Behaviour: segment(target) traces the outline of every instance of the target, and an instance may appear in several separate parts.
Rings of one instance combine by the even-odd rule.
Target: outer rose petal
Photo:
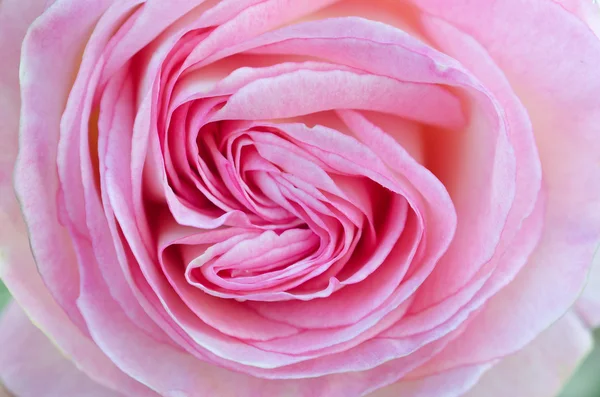
[[[600,199],[600,150],[598,136],[600,132],[600,80],[597,71],[600,60],[600,42],[584,24],[555,2],[510,0],[499,2],[417,0],[417,4],[426,11],[442,17],[479,41],[503,71],[529,112],[541,157],[544,181],[547,188],[548,198],[544,232],[537,248],[515,280],[492,299],[459,339],[423,369],[435,371],[497,358],[520,349],[563,314],[576,299],[582,288],[600,236],[598,203]],[[562,38],[563,46],[557,50],[557,36]],[[513,29],[523,25],[526,29]]]
[[[0,379],[9,391],[20,397],[36,397],[40,396],[55,397],[74,397],[78,396],[97,397],[114,397],[122,395],[95,382],[82,372],[58,350],[44,334],[34,326],[19,306],[13,301],[5,308],[0,321],[0,345],[3,349],[0,358]]]
[[[39,276],[28,243],[26,228],[21,217],[21,211],[12,188],[12,171],[17,152],[17,144],[19,132],[19,62],[22,42],[27,30],[34,20],[51,2],[43,0],[23,2],[19,0],[2,0],[0,4],[0,53],[3,57],[0,67],[0,140],[2,147],[0,154],[0,244],[0,276],[16,300],[25,307],[28,314],[38,325],[51,335],[77,365],[85,368],[87,374],[106,385],[117,388],[130,395],[149,396],[153,395],[149,390],[121,372],[100,351],[71,321],[49,293]],[[0,359],[8,356],[6,350],[1,350]],[[12,345],[4,342],[2,347]],[[4,366],[0,371],[4,377]]]
[[[593,341],[590,333],[575,313],[570,312],[541,334],[531,343],[523,349],[513,355],[506,357],[483,376],[474,388],[467,393],[464,397],[501,397],[508,396],[551,397],[557,395],[583,358],[588,354],[592,347]]]
[[[144,396],[157,396],[148,389],[119,370],[100,350],[92,341],[83,335],[56,303],[45,287],[37,271],[27,243],[26,233],[22,224],[20,228],[11,230],[16,237],[8,240],[11,244],[11,251],[3,253],[4,257],[0,259],[0,276],[16,300],[24,307],[32,320],[48,333],[67,355],[91,378],[98,382],[121,391],[127,395]],[[0,373],[3,377],[4,369],[0,367]],[[3,349],[0,359],[6,354]]]
[[[600,326],[600,256],[598,251],[595,256],[591,271],[588,276],[587,284],[584,290],[580,296],[576,304],[575,309],[584,322],[585,321],[589,327],[594,328]]]
[[[567,9],[576,15],[589,25],[590,28],[594,31],[596,35],[600,37],[600,3],[596,0],[554,0],[561,4]]]
[[[12,171],[17,153],[19,120],[19,64],[21,43],[29,25],[44,9],[45,0],[29,1],[25,7],[20,0],[2,0],[0,4],[0,52],[3,58],[0,64],[0,140],[2,147],[0,154],[0,221],[0,244],[6,244],[11,233],[8,229],[12,221],[20,219],[20,210],[13,191],[12,182]],[[8,243],[7,246],[0,246],[0,253],[9,247]]]
[[[475,384],[486,370],[491,367],[491,363],[476,365],[462,367],[417,379],[406,380],[402,380],[368,395],[367,397],[452,397],[461,396]]]
[[[503,359],[494,366],[492,362],[484,364],[478,364],[461,367],[417,379],[403,380],[369,395],[368,397],[395,397],[399,396],[422,397],[453,397],[457,396],[472,397],[503,397],[508,396],[551,397],[557,394],[576,368],[592,347],[592,339],[589,331],[574,312],[570,312],[541,334],[532,342],[523,349],[514,354]]]

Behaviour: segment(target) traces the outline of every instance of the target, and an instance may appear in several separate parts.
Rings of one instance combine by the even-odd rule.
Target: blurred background
[[[596,344],[595,348],[587,358],[581,365],[575,375],[567,385],[559,397],[600,397],[600,328],[597,328],[594,333]]]
[[[600,328],[597,328],[594,334],[596,342],[596,347],[581,365],[575,375],[565,387],[561,394],[556,397],[600,397]],[[0,310],[10,300],[10,296],[4,285],[0,280]]]

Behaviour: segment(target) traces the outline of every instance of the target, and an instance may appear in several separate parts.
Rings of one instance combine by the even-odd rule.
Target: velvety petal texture
[[[0,336],[20,346],[40,344],[19,361],[12,352],[2,353],[0,375],[14,391],[35,395],[52,376],[61,378],[52,390],[56,395],[215,396],[387,396],[426,397],[470,395],[548,395],[556,391],[590,345],[589,328],[598,324],[597,266],[589,272],[600,237],[600,78],[600,45],[588,7],[575,2],[426,0],[369,2],[364,0],[123,0],[58,0],[21,7],[13,0],[0,2],[0,52],[8,57],[0,67],[1,132],[9,150],[0,158],[1,276],[23,310],[62,352],[61,356],[13,303],[0,326]],[[552,377],[540,390],[526,381],[525,361],[537,378]],[[31,375],[41,380],[33,386],[22,380]],[[37,363],[26,372],[24,361]]]

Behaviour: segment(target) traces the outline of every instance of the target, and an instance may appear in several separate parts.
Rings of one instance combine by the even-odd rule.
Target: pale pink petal
[[[174,258],[169,258],[168,251],[163,256],[162,262],[164,271],[173,287],[195,314],[216,329],[223,333],[237,338],[255,340],[267,340],[296,333],[298,330],[286,324],[270,321],[236,301],[228,299],[220,299],[204,293],[199,293],[198,289],[189,284],[184,278],[180,268],[181,263]],[[232,317],[239,320],[231,322]]]
[[[402,321],[383,332],[382,336],[397,338],[405,338],[417,335],[422,337],[429,334],[437,335],[444,334],[445,330],[463,322],[470,316],[476,316],[490,297],[514,278],[514,271],[521,268],[535,247],[539,239],[543,225],[541,221],[545,208],[541,199],[532,215],[525,220],[521,229],[515,238],[518,242],[496,260],[495,271],[490,275],[488,269],[482,269],[481,273],[463,289],[452,297],[419,313],[406,316]],[[435,371],[435,358],[432,362],[434,370],[430,368],[429,363],[420,369],[421,373],[428,374]],[[463,339],[456,344],[465,343]],[[459,309],[455,309],[457,305],[461,305]],[[468,334],[464,340],[469,340]]]
[[[493,365],[490,363],[477,365],[465,366],[420,378],[406,379],[396,382],[373,393],[367,395],[367,397],[453,397],[463,396],[465,392],[471,388],[480,378],[482,374]],[[486,393],[479,397],[487,397]]]
[[[59,223],[59,218],[66,216],[63,208],[57,208],[58,176],[56,172],[56,158],[60,121],[71,86],[72,78],[76,71],[80,60],[80,50],[100,14],[108,8],[111,1],[103,0],[95,2],[91,6],[70,1],[57,1],[39,18],[32,25],[24,41],[20,75],[22,107],[21,112],[28,117],[21,118],[20,129],[20,148],[15,171],[15,185],[28,227],[32,231],[46,230],[31,236],[31,245],[40,266],[39,271],[51,294],[80,328],[86,329],[75,305],[75,301],[79,292],[79,278],[76,260],[67,231]],[[50,38],[54,38],[53,45],[48,45]],[[75,13],[79,18],[68,18]],[[47,31],[55,32],[49,37]],[[54,262],[61,266],[51,266]],[[40,78],[45,84],[39,84]]]
[[[0,382],[11,392],[20,397],[36,397],[40,396],[57,397],[77,397],[81,396],[100,397],[113,397],[124,396],[95,382],[77,368],[52,342],[44,333],[33,325],[30,320],[14,300],[4,308],[0,318],[0,344],[2,351],[0,358]]]
[[[69,243],[62,241],[56,249],[42,250],[41,257],[47,254],[55,256],[64,267],[55,275],[66,282],[67,286],[59,282],[52,291],[70,308],[69,317],[55,301],[40,278],[28,244],[27,230],[21,218],[20,209],[12,191],[11,178],[13,162],[16,156],[16,140],[18,136],[19,106],[20,102],[18,89],[19,53],[21,42],[28,26],[42,10],[53,2],[19,2],[7,0],[0,2],[0,52],[5,56],[0,66],[0,131],[3,144],[1,172],[5,173],[0,180],[0,242],[0,276],[14,297],[25,309],[34,322],[44,329],[88,376],[105,385],[130,393],[150,396],[154,393],[119,371],[79,329],[85,327],[74,306],[78,285],[76,274],[70,272],[71,267],[60,260],[71,255],[66,249]],[[31,56],[29,43],[24,50],[25,59],[21,77],[25,96],[32,93],[35,97],[24,101],[23,112],[28,115],[25,127],[34,127],[34,133],[42,142],[33,139],[32,145],[40,144],[43,149],[29,148],[34,150],[33,160],[27,160],[28,178],[43,188],[49,183],[52,198],[56,190],[56,175],[51,173],[49,177],[35,175],[38,170],[51,171],[56,169],[52,157],[45,157],[40,154],[51,147],[45,139],[51,139],[50,119],[58,126],[61,110],[59,97],[64,102],[69,85],[61,87],[59,82],[54,81],[46,91],[54,100],[46,102],[35,96],[44,91],[35,81],[33,90],[29,79],[31,68],[40,68],[43,76],[47,70],[37,57],[44,53]],[[41,210],[41,222],[56,216],[55,207],[32,192],[30,198],[42,205],[48,204],[47,209]],[[60,72],[65,72],[69,81],[71,74],[61,55],[66,48],[58,46],[52,49],[58,52],[55,65]],[[39,33],[40,23],[36,21],[28,36],[29,41]],[[61,1],[50,8],[49,15],[60,13],[63,6]],[[65,238],[60,230],[57,235],[43,237]],[[11,344],[2,342],[3,353],[0,357],[4,360],[4,347]],[[73,318],[78,319],[79,328],[72,322]],[[42,135],[38,134],[40,128],[48,133]],[[40,110],[40,114],[32,113],[33,109]],[[27,153],[22,153],[20,158],[27,157]],[[77,29],[79,25],[75,24],[71,28]],[[53,20],[51,16],[49,20],[51,27]],[[45,272],[51,281],[52,276]]]
[[[19,69],[22,41],[30,24],[45,8],[46,0],[32,1],[25,4],[18,0],[5,0],[0,3],[0,52],[4,58],[0,64],[0,139],[2,143],[2,150],[0,154],[0,210],[8,214],[9,218],[18,217],[20,212],[17,206],[12,186],[12,173],[17,153],[20,105],[19,80]],[[4,239],[0,240],[4,243]]]
[[[583,359],[592,350],[593,340],[589,330],[574,313],[568,313],[563,317],[544,331],[526,347],[514,354],[506,357],[484,374],[474,388],[463,396],[468,397],[495,397],[516,396],[539,397],[554,397],[559,393]]]
[[[183,66],[184,70],[207,57],[216,51],[221,50],[291,21],[296,20],[300,18],[325,7],[338,0],[310,0],[300,3],[293,0],[268,0],[259,2],[248,7],[233,18],[219,25],[207,40],[203,42],[190,53]],[[210,15],[211,19],[216,15]]]
[[[484,259],[484,267],[491,271],[498,263],[498,257],[502,255],[514,245],[521,242],[515,237],[525,218],[532,212],[540,191],[542,171],[534,139],[534,133],[526,110],[514,93],[502,71],[479,43],[445,21],[429,15],[422,15],[421,20],[423,33],[438,47],[448,54],[458,59],[483,83],[485,90],[489,91],[498,104],[511,147],[516,161],[515,175],[508,176],[515,184],[514,200],[511,204],[507,219],[503,223],[500,238],[494,247],[493,256]],[[482,267],[481,263],[473,262],[465,256],[467,249],[458,250],[458,256],[451,252],[447,255],[455,260],[441,262],[431,278],[421,291],[421,295],[418,299],[419,304],[425,307],[444,298],[452,300],[451,294],[457,291],[457,286],[468,285]],[[449,174],[465,177],[466,172],[453,169]],[[486,239],[490,238],[493,229],[489,228],[482,233]],[[464,223],[467,216],[459,217]],[[473,206],[466,208],[467,214]],[[513,273],[519,270],[517,266]],[[472,151],[478,150],[473,146]],[[479,195],[469,194],[474,197]],[[503,187],[499,189],[504,192]]]
[[[108,198],[106,179],[102,178],[100,182],[102,203],[96,191],[97,186],[94,178],[83,178],[87,203],[86,210],[87,224],[94,254],[94,259],[90,263],[97,262],[103,277],[107,280],[111,294],[121,305],[129,317],[133,319],[139,326],[159,340],[164,341],[168,340],[168,336],[164,334],[153,320],[144,306],[140,302],[135,290],[131,288],[132,282],[131,276],[127,270],[127,252],[121,245],[121,241],[116,230],[117,226]],[[125,130],[132,124],[132,108],[131,103],[133,95],[132,83],[123,83],[124,73],[107,84],[101,103],[102,109],[98,117],[98,138],[97,149],[99,153],[105,153],[108,146],[109,126],[113,125]],[[110,167],[111,163],[100,156],[97,166],[102,169]],[[81,169],[85,169],[83,160]]]
[[[536,199],[541,200],[543,195],[539,194],[541,171],[530,124],[526,112],[513,92],[501,70],[497,67],[484,49],[470,37],[445,22],[425,14],[421,19],[423,30],[435,44],[462,61],[485,85],[500,101],[507,122],[509,137],[515,151],[517,164],[515,200],[510,209],[509,216],[503,227],[500,243],[495,247],[494,255],[480,268],[467,263],[457,262],[459,269],[451,267],[438,270],[427,286],[431,287],[431,283],[437,280],[437,287],[432,291],[424,287],[417,300],[427,309],[413,314],[399,325],[390,329],[392,335],[400,335],[427,330],[439,321],[450,318],[458,310],[463,313],[481,305],[491,296],[508,283],[526,262],[528,257],[537,243],[542,229],[542,219],[543,203],[539,202],[534,214],[530,214]],[[446,297],[434,305],[423,305],[427,302],[435,302],[446,295]],[[461,286],[457,293],[447,296],[455,290],[457,286]],[[463,276],[451,279],[457,272]],[[470,267],[475,273],[464,272]]]
[[[453,397],[457,396],[472,397],[504,397],[508,396],[553,397],[557,395],[576,368],[591,349],[593,342],[589,331],[574,313],[569,313],[537,337],[534,341],[518,352],[502,359],[486,363],[462,366],[423,377],[416,377],[410,374],[403,380],[372,393],[367,397],[396,397],[400,396],[421,397]]]
[[[464,123],[458,100],[451,94],[438,86],[409,83],[374,75],[357,75],[346,71],[316,72],[302,70],[275,77],[257,80],[247,85],[231,96],[224,107],[213,116],[212,121],[227,119],[243,119],[254,120],[292,117],[321,111],[337,109],[355,109],[372,110],[395,114],[404,117],[446,127],[456,127]],[[437,108],[438,112],[430,111]]]
[[[289,27],[264,35],[247,43],[240,44],[238,50],[247,50],[253,53],[294,54],[310,55],[317,54],[322,57],[376,73],[404,80],[442,83],[472,88],[482,93],[474,92],[474,114],[466,131],[460,135],[437,131],[435,139],[437,150],[429,155],[431,159],[445,159],[436,162],[434,171],[450,190],[459,213],[459,231],[449,253],[427,283],[429,287],[423,289],[421,302],[414,309],[422,308],[456,291],[488,261],[496,247],[512,202],[513,171],[515,166],[506,129],[506,120],[493,114],[503,115],[502,107],[470,73],[466,73],[450,59],[414,40],[409,36],[390,27],[357,18],[339,19],[311,22]],[[531,192],[525,199],[519,195],[520,208],[513,217],[511,235],[515,233],[520,220],[528,213],[523,207],[531,209],[535,200],[536,188],[539,184],[539,175],[535,184],[522,178]],[[480,236],[484,243],[472,244],[472,236]],[[529,134],[528,155],[534,154]],[[484,190],[490,199],[481,200]],[[397,63],[402,63],[404,68],[393,68]],[[481,192],[476,200],[472,191]],[[352,32],[352,37],[345,37],[348,31]],[[484,146],[488,154],[483,154]],[[380,62],[371,62],[374,58]],[[489,135],[481,134],[485,130]],[[540,169],[533,167],[533,172]]]
[[[69,318],[49,293],[39,275],[28,245],[25,227],[21,224],[11,230],[11,251],[4,251],[0,261],[0,277],[6,285],[14,298],[24,309],[33,322],[51,336],[53,341],[70,359],[83,372],[92,379],[101,384],[128,394],[143,396],[156,396],[150,390],[119,370],[100,350]]]
[[[587,283],[583,291],[576,302],[575,309],[581,318],[590,328],[594,328],[600,326],[600,256],[598,252],[596,252],[589,275],[588,273]]]
[[[124,278],[115,273],[119,261],[97,190],[99,183],[96,168],[102,166],[98,161],[98,156],[92,151],[103,149],[101,143],[97,142],[99,127],[94,124],[95,118],[101,119],[107,112],[109,117],[114,117],[113,103],[105,103],[100,115],[92,113],[96,87],[103,64],[97,61],[101,54],[110,52],[128,25],[120,26],[120,18],[130,12],[135,3],[124,2],[110,7],[101,17],[93,33],[87,42],[82,62],[79,66],[78,75],[73,85],[61,120],[59,141],[57,154],[60,188],[57,198],[59,207],[64,209],[62,223],[70,231],[73,241],[73,247],[79,260],[89,266],[99,264],[104,276],[110,278],[111,291],[127,308],[129,315],[136,319],[140,326],[160,340],[166,340],[163,332],[148,318],[130,291]],[[119,87],[118,94],[123,93],[125,87]],[[114,96],[113,90],[107,89],[110,93],[109,98]],[[118,33],[112,35],[119,26]]]
[[[588,24],[588,25],[600,39],[600,3],[596,0],[555,0],[567,9],[572,12]]]
[[[595,78],[600,57],[600,42],[582,22],[555,3],[535,0],[535,5],[517,0],[499,3],[452,1],[420,0],[419,5],[453,23],[480,42],[503,70],[530,114],[542,162],[543,175],[548,195],[544,229],[540,242],[527,263],[514,280],[491,300],[474,320],[459,341],[446,350],[429,365],[438,369],[479,362],[502,356],[520,349],[565,312],[575,300],[582,288],[597,245],[600,232],[600,215],[596,207],[600,197],[600,184],[597,166],[600,160],[598,133],[600,126],[600,98],[597,94],[600,88],[600,79]],[[564,51],[556,51],[556,37],[561,37],[567,44]],[[528,26],[527,30],[510,29],[505,20],[512,20],[511,26]],[[569,84],[555,84],[562,80]],[[523,11],[514,14],[515,8]],[[476,13],[477,18],[467,17]]]
[[[474,63],[465,67],[392,27],[355,18],[304,24],[260,34],[332,3],[328,0],[117,2],[98,20],[107,4],[68,8],[66,0],[37,22],[26,44],[23,70],[24,109],[36,116],[24,119],[17,182],[44,281],[78,327],[50,300],[37,303],[47,291],[18,278],[32,267],[1,269],[19,302],[35,302],[39,307],[23,306],[47,322],[44,326],[84,372],[134,395],[152,394],[137,381],[166,397],[183,395],[255,396],[257,393],[311,397],[367,393],[411,373],[434,384],[412,379],[403,385],[405,393],[422,393],[423,397],[439,391],[440,383],[448,381],[454,394],[469,387],[489,362],[521,347],[559,315],[573,300],[585,270],[585,259],[599,235],[589,202],[597,198],[587,143],[559,135],[574,124],[578,133],[599,120],[584,120],[583,100],[567,101],[531,111],[550,175],[545,176],[550,196],[545,224],[552,228],[542,237],[543,244],[517,278],[481,310],[479,305],[510,281],[525,261],[539,236],[543,196],[538,197],[540,178],[531,139],[518,140],[516,130],[531,138],[528,122],[504,79],[500,87],[484,88],[499,72]],[[358,110],[337,113],[346,125],[342,138],[326,128],[300,128],[296,121],[251,124],[227,119],[300,117],[307,113],[346,107],[384,111],[427,123],[427,131],[439,134],[438,149],[414,159]],[[342,178],[366,176],[392,192],[388,210],[399,214],[383,223],[367,197],[348,193],[355,188]],[[363,286],[310,302],[263,302],[256,306],[234,299],[195,299],[196,287],[228,298],[292,298],[277,289],[297,288],[293,299],[327,296],[343,283]],[[383,232],[363,268],[349,257],[368,222],[373,234]],[[295,216],[311,228],[279,234],[265,228],[247,236],[244,230],[259,218],[293,224]],[[533,107],[554,99],[526,96],[555,89],[551,84],[534,87],[540,76],[518,80],[515,84]],[[261,54],[265,63],[238,70],[223,58],[235,51],[249,51],[236,60]],[[352,67],[338,67],[326,62],[284,63],[281,70],[269,64],[296,55],[327,58],[327,62],[342,62]],[[409,307],[433,321],[415,321],[403,329],[400,321]],[[204,139],[211,122],[219,122],[228,140]],[[449,312],[440,314],[433,305],[457,291]],[[265,139],[261,128],[274,129],[294,144]],[[272,268],[314,250],[314,258],[280,269]],[[249,191],[244,169],[254,171],[260,192]],[[433,270],[457,228],[455,213],[459,213],[457,238],[437,269]],[[550,160],[559,155],[574,167],[564,174]],[[222,60],[223,71],[203,69],[208,62]],[[221,225],[236,226],[234,236],[220,236]],[[321,330],[306,330],[296,325],[320,321]],[[331,263],[353,265],[339,275]],[[213,230],[190,234],[187,225]],[[576,270],[561,266],[570,254]],[[526,234],[516,250],[504,249]],[[561,118],[562,107],[578,117]],[[98,147],[95,147],[94,124],[98,124]],[[465,128],[456,132],[430,126]],[[298,284],[311,276],[311,288]],[[102,105],[96,121],[92,106]],[[422,165],[429,164],[442,183]],[[311,92],[310,102],[297,92]],[[554,294],[560,280],[567,286]],[[354,134],[362,143],[344,139]],[[73,354],[73,344],[86,346]],[[238,147],[252,147],[251,156]],[[80,64],[81,47],[88,45]],[[335,170],[345,177],[329,177]],[[389,334],[373,335],[389,327]]]
[[[10,257],[14,257],[27,239],[26,232],[21,219],[21,211],[13,187],[13,169],[18,150],[20,103],[19,71],[22,42],[31,23],[45,10],[47,1],[43,0],[29,2],[25,4],[18,0],[7,0],[0,2],[0,51],[3,55],[3,59],[0,63],[0,139],[2,146],[0,153],[0,269],[6,265]]]
[[[101,305],[96,304],[94,297],[86,292],[93,288],[84,289],[80,302],[82,308],[87,314],[86,319],[89,323],[95,340],[108,355],[125,371],[135,377],[143,377],[145,383],[160,391],[162,395],[176,397],[188,394],[246,397],[255,397],[258,390],[265,395],[286,395],[304,397],[324,395],[335,397],[345,397],[349,395],[364,393],[374,387],[391,383],[421,364],[443,348],[451,338],[456,337],[456,332],[413,353],[408,356],[388,361],[383,365],[364,372],[348,372],[308,379],[260,379],[237,372],[233,372],[198,360],[184,352],[156,342],[143,333],[125,317],[119,307],[110,299],[105,299]],[[107,292],[101,277],[90,275],[86,282],[95,286],[93,290],[106,296]],[[327,363],[322,367],[317,361],[303,369],[305,374],[312,370],[316,374],[331,367]],[[368,345],[356,352],[357,357],[370,357],[366,352],[373,351],[373,346]],[[263,372],[263,376],[272,375],[271,370]],[[345,362],[345,357],[340,357],[341,364]],[[356,360],[350,360],[349,364]]]

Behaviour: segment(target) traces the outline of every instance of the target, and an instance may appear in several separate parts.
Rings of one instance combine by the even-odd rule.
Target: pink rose
[[[516,0],[414,0],[410,1],[258,0],[3,0],[0,4],[0,127],[2,138],[0,201],[1,277],[36,328],[16,304],[7,308],[0,326],[0,377],[8,390],[19,396],[145,396],[328,397],[544,396],[555,395],[591,344],[589,329],[600,324],[599,276],[595,273],[579,301],[600,236],[600,50],[598,9],[584,1]]]

